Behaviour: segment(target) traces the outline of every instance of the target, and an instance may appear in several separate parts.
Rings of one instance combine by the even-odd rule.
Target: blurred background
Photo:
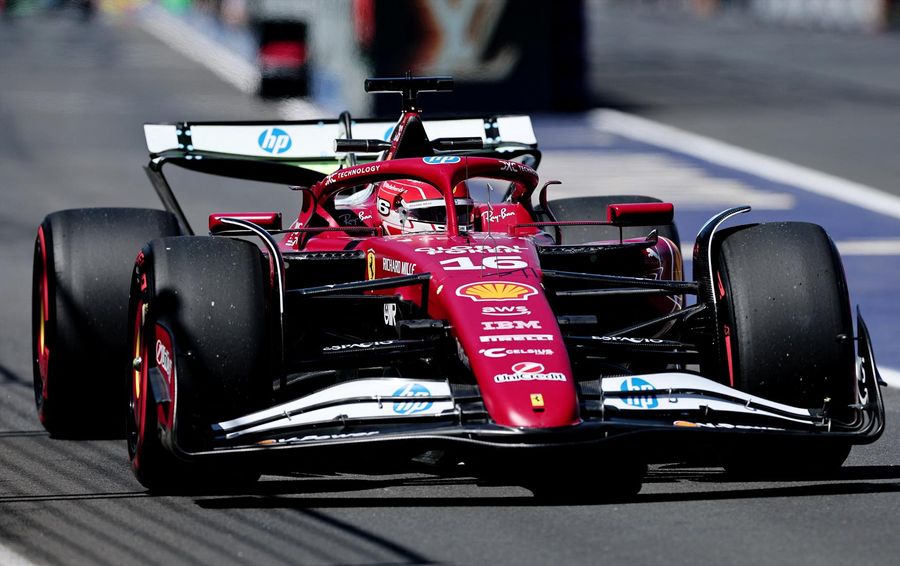
[[[264,100],[287,99],[277,110],[282,117],[309,118],[349,110],[356,116],[394,116],[398,107],[391,96],[367,96],[360,87],[366,76],[449,74],[457,79],[456,95],[426,97],[428,112],[576,112],[600,106],[627,110],[896,192],[900,163],[892,154],[900,139],[896,109],[900,98],[900,0],[877,0],[505,0],[1,0],[7,37],[18,20],[70,17],[89,25],[96,19],[143,28],[205,65],[245,92]]]

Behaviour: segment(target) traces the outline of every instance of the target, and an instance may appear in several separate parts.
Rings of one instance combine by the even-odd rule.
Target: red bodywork
[[[535,171],[522,163],[482,157],[454,157],[450,159],[410,158],[373,162],[336,171],[311,188],[313,197],[291,228],[307,227],[315,216],[329,225],[321,231],[290,233],[279,243],[283,253],[359,250],[366,252],[366,280],[424,273],[431,273],[428,295],[429,317],[448,321],[462,360],[472,370],[491,419],[499,425],[533,428],[563,427],[581,423],[572,367],[555,314],[544,293],[537,246],[553,245],[553,239],[536,227],[522,225],[534,222],[528,203],[539,179]],[[478,177],[501,180],[514,184],[503,204],[476,204],[476,232],[461,232],[454,214],[448,215],[446,232],[389,236],[343,232],[327,205],[339,191],[395,179],[414,179],[432,184],[442,192],[449,210],[453,210],[453,189],[463,180]],[[669,241],[661,237],[656,245],[642,250],[646,272],[633,275],[669,279],[680,262],[679,253]],[[373,189],[367,198],[348,209],[365,226],[378,230],[380,218]],[[376,292],[399,296],[421,306],[421,290],[413,286]],[[661,315],[681,306],[668,299],[656,301]],[[646,214],[660,214],[660,207],[647,207]],[[630,209],[631,216],[640,216],[642,210]],[[600,218],[606,211],[593,211]]]

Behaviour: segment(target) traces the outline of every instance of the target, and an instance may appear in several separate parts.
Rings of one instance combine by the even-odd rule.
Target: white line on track
[[[255,95],[259,84],[260,74],[256,66],[229,48],[208,37],[164,9],[153,5],[148,5],[141,12],[140,24],[143,29],[165,44],[192,60],[206,67],[220,78],[246,94]],[[279,101],[278,112],[284,120],[318,119],[325,113],[315,105],[303,99],[292,98]]]
[[[604,132],[622,135],[629,138],[659,146],[674,151],[689,154],[710,162],[730,167],[778,182],[795,186],[806,191],[847,203],[888,216],[900,219],[900,197],[885,192],[878,189],[745,149],[717,140],[658,123],[647,119],[608,109],[592,111],[592,124]]]
[[[0,564],[7,566],[34,566],[35,563],[8,547],[0,544]]]
[[[199,63],[242,92],[249,94],[254,93],[259,82],[259,72],[256,67],[231,50],[214,41],[158,6],[147,5],[141,13],[140,23],[143,29],[167,45],[191,60]]]
[[[839,252],[842,257],[865,256],[900,256],[900,239],[861,239],[855,240],[836,241],[835,244]],[[684,243],[681,247],[682,255],[686,261],[690,261],[693,253],[693,243]]]
[[[884,381],[891,387],[900,388],[900,370],[894,369],[893,368],[879,367],[878,369],[879,373]]]
[[[900,239],[861,239],[835,242],[837,247],[842,256],[893,256],[900,255]]]
[[[190,59],[206,67],[222,79],[235,87],[242,92],[250,94],[255,92],[259,79],[259,73],[255,66],[229,49],[209,38],[163,9],[153,5],[147,5],[141,13],[140,24],[143,29],[164,43]]]

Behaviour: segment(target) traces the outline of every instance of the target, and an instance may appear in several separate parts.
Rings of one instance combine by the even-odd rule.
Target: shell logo
[[[528,284],[518,283],[494,282],[486,282],[470,283],[457,288],[456,295],[462,297],[467,297],[476,302],[485,301],[520,301],[525,300],[529,297],[537,294],[537,290]]]

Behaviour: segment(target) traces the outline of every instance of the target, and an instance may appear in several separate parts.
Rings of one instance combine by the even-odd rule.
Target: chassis
[[[788,222],[719,229],[722,223],[750,207],[731,208],[712,217],[695,238],[692,280],[684,279],[672,205],[649,199],[595,199],[596,209],[560,214],[535,172],[541,157],[528,117],[510,115],[423,122],[416,93],[451,89],[450,78],[408,78],[367,80],[367,91],[402,93],[403,111],[398,124],[341,118],[324,122],[150,124],[144,127],[152,157],[146,171],[167,213],[104,212],[103,220],[49,216],[39,231],[35,254],[34,342],[36,403],[42,422],[55,436],[84,435],[100,416],[125,414],[129,453],[138,480],[153,490],[254,478],[269,468],[403,467],[407,462],[459,465],[483,478],[503,477],[543,493],[586,493],[585,482],[606,493],[634,494],[646,463],[702,458],[742,470],[825,472],[843,463],[851,445],[876,441],[884,427],[884,414],[871,344],[861,315],[854,329],[840,260],[824,230]],[[292,185],[305,197],[297,219],[284,229],[278,212],[211,214],[208,236],[195,236],[162,172],[167,163],[212,174]],[[476,200],[474,229],[466,229],[449,213],[445,232],[386,236],[380,224],[375,187],[394,179],[414,179],[436,186],[454,211],[453,187],[467,180]],[[57,296],[73,284],[61,263],[93,263],[90,268],[112,274],[114,259],[96,259],[82,248],[64,252],[55,241],[92,223],[107,230],[111,221],[137,256],[129,285],[119,278],[102,290],[108,301],[126,303],[128,315],[102,312],[95,295],[70,297],[65,309]],[[101,351],[116,362],[76,388],[66,370],[77,352]],[[89,314],[110,319],[110,328],[82,335],[67,330]],[[565,236],[576,228],[596,235],[588,241],[567,242]],[[128,334],[127,345],[99,338]]]

